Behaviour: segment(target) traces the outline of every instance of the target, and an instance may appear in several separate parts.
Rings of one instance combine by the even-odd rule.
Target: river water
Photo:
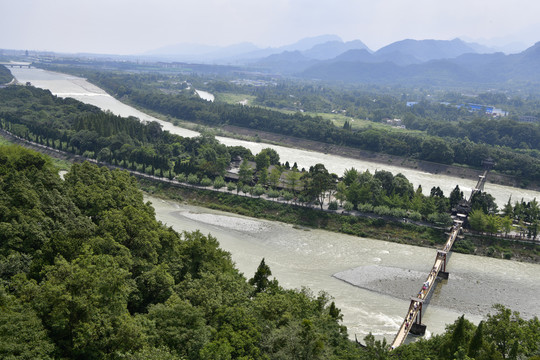
[[[213,102],[215,99],[214,95],[208,92],[200,90],[195,90],[198,96],[202,99],[208,101]]]
[[[440,174],[435,174],[362,160],[354,159],[333,155],[287,147],[240,140],[223,137],[216,137],[219,141],[229,146],[241,145],[251,150],[254,155],[264,148],[271,147],[277,151],[282,162],[288,161],[292,165],[295,161],[300,168],[307,168],[318,163],[323,163],[328,170],[341,176],[345,170],[353,167],[361,171],[369,170],[373,172],[384,169],[395,174],[400,173],[404,174],[415,187],[421,184],[425,194],[429,194],[430,189],[435,186],[439,186],[447,196],[456,185],[460,186],[466,197],[470,194],[470,190],[476,185],[476,180],[472,180]],[[118,101],[101,89],[81,78],[34,68],[12,68],[10,72],[22,83],[30,82],[35,86],[48,89],[54,94],[63,97],[73,97],[83,102],[95,105],[101,108],[123,116],[134,116],[145,121],[156,121],[160,123],[164,130],[187,137],[198,136],[198,132],[175,126],[170,123],[157,119]],[[526,190],[489,183],[485,187],[486,191],[494,196],[500,208],[506,203],[511,196],[513,201],[523,199],[528,202],[534,198],[540,199],[540,191]]]
[[[193,231],[199,229],[205,234],[213,234],[218,240],[222,248],[230,252],[238,268],[248,278],[252,277],[262,257],[282,286],[289,288],[309,287],[315,295],[322,289],[335,298],[336,305],[341,309],[351,337],[361,339],[371,331],[379,338],[386,337],[387,341],[392,340],[408,308],[410,297],[416,294],[434,262],[436,250],[315,230],[294,229],[292,225],[244,217],[148,196],[145,199],[152,202],[159,220],[179,231]],[[453,253],[447,267],[451,277],[436,287],[423,318],[423,323],[427,325],[428,334],[443,332],[446,324],[451,323],[464,313],[470,321],[478,322],[489,312],[493,303],[501,303],[519,312],[526,318],[540,315],[540,304],[537,300],[540,293],[540,285],[537,280],[540,265],[530,264]]]
[[[283,223],[258,220],[168,201],[147,197],[154,205],[158,219],[180,231],[191,231],[199,229],[206,234],[210,233],[217,237],[223,249],[230,251],[237,266],[248,278],[252,276],[263,257],[282,286],[289,288],[309,287],[315,294],[322,290],[332,295],[344,315],[344,324],[349,328],[349,335],[361,339],[371,331],[379,338],[386,337],[388,341],[392,340],[408,307],[409,297],[415,294],[432,266],[436,250],[355,237],[318,230],[304,231]],[[540,265],[453,254],[449,263],[450,279],[436,288],[423,319],[428,326],[428,333],[441,333],[445,326],[463,314],[470,320],[477,322],[489,311],[492,304],[501,303],[529,317],[540,315],[540,302],[536,301],[540,290],[537,275],[540,271]],[[218,137],[224,144],[245,146],[255,153],[266,147],[272,147],[279,153],[282,161],[297,162],[300,167],[308,167],[321,161],[329,170],[338,174],[351,167],[363,170],[385,169],[394,173],[401,172],[416,186],[421,183],[425,190],[438,185],[447,193],[457,184],[464,190],[475,185],[474,181],[395,167],[291,148]],[[159,121],[165,130],[184,136],[197,136],[197,133],[154,118],[116,100],[97,87],[78,77],[35,69],[9,69],[21,83],[30,82],[35,86],[48,89],[58,96],[71,97],[123,116],[135,116],[145,121]],[[511,194],[514,199],[540,197],[538,192],[501,186],[488,183],[485,189],[496,197],[499,203],[505,203]]]

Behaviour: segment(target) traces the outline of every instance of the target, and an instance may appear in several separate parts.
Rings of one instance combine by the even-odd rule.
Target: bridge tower
[[[410,332],[411,333],[415,335],[421,336],[425,335],[425,333],[427,326],[423,324],[422,325],[422,320],[423,306],[424,300],[419,298],[411,298],[411,302],[417,306],[417,315],[414,321],[411,325]]]

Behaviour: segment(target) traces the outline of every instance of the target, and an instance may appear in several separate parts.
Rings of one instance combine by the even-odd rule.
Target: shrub
[[[408,215],[406,216],[410,219],[414,221],[420,221],[422,219],[422,215],[417,211],[410,211]]]
[[[217,177],[216,177],[213,183],[213,187],[217,189],[219,189],[225,186],[225,182],[223,178],[224,177],[219,176]]]
[[[256,196],[260,196],[265,193],[265,189],[259,184],[258,184],[254,186],[252,190],[252,194]]]
[[[397,218],[403,218],[407,216],[407,211],[403,209],[399,208],[394,208],[390,210],[392,216],[396,217]]]
[[[328,204],[328,209],[331,210],[336,210],[338,209],[338,205],[337,201],[330,201],[329,206]]]
[[[281,196],[282,196],[284,200],[289,201],[293,199],[294,197],[294,195],[290,192],[286,191],[282,191]]]
[[[250,193],[252,188],[248,185],[243,185],[241,191],[246,194]]]
[[[271,189],[270,188],[267,192],[268,197],[272,198],[276,198],[280,196],[280,192],[277,190]]]
[[[345,201],[343,205],[344,210],[347,211],[352,211],[354,207],[353,204],[347,201]]]
[[[388,206],[382,205],[374,207],[373,212],[379,215],[386,216],[392,215],[391,210]]]
[[[360,212],[363,212],[368,213],[373,212],[373,205],[372,205],[368,203],[362,203],[364,204],[359,204],[357,207]]]
[[[186,182],[187,179],[185,174],[183,173],[179,173],[181,174],[176,175],[176,180],[180,182]]]
[[[227,185],[227,189],[228,191],[232,191],[236,189],[236,184],[233,182],[228,182]]]
[[[210,180],[207,176],[204,176],[200,183],[201,183],[202,186],[211,186],[213,182],[212,182],[211,178]]]
[[[195,185],[199,184],[199,179],[197,175],[195,174],[189,174],[187,177],[187,182],[190,184]]]

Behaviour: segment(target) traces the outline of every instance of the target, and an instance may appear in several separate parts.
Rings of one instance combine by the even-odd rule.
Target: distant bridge
[[[474,195],[483,190],[487,174],[493,164],[493,160],[487,160],[483,163],[486,169],[483,174],[479,176],[478,182],[472,191],[468,201],[464,201],[459,208],[463,213],[457,213],[453,218],[453,225],[449,237],[442,250],[438,250],[436,256],[434,264],[420,290],[415,297],[411,298],[409,307],[404,319],[391,345],[391,350],[396,348],[403,344],[409,332],[416,335],[425,335],[426,325],[422,325],[422,320],[423,306],[435,284],[435,280],[438,278],[448,279],[448,273],[446,270],[447,256],[456,240],[459,236],[463,223],[467,218],[471,208],[471,202]]]
[[[0,62],[0,65],[3,65],[10,68],[31,68],[31,63],[26,63],[8,62]]]

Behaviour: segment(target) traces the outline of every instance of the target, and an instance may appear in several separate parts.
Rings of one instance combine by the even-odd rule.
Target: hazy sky
[[[458,37],[469,40],[498,39],[499,43],[521,42],[529,46],[540,40],[540,1],[534,0],[270,0],[0,0],[0,48],[13,49],[46,50],[60,52],[83,52],[121,54],[137,54],[164,46],[180,43],[198,43],[212,45],[229,45],[247,41],[262,47],[286,45],[305,37],[327,34],[339,35],[345,41],[359,39],[374,50],[395,41],[407,38],[418,39],[452,39]]]

